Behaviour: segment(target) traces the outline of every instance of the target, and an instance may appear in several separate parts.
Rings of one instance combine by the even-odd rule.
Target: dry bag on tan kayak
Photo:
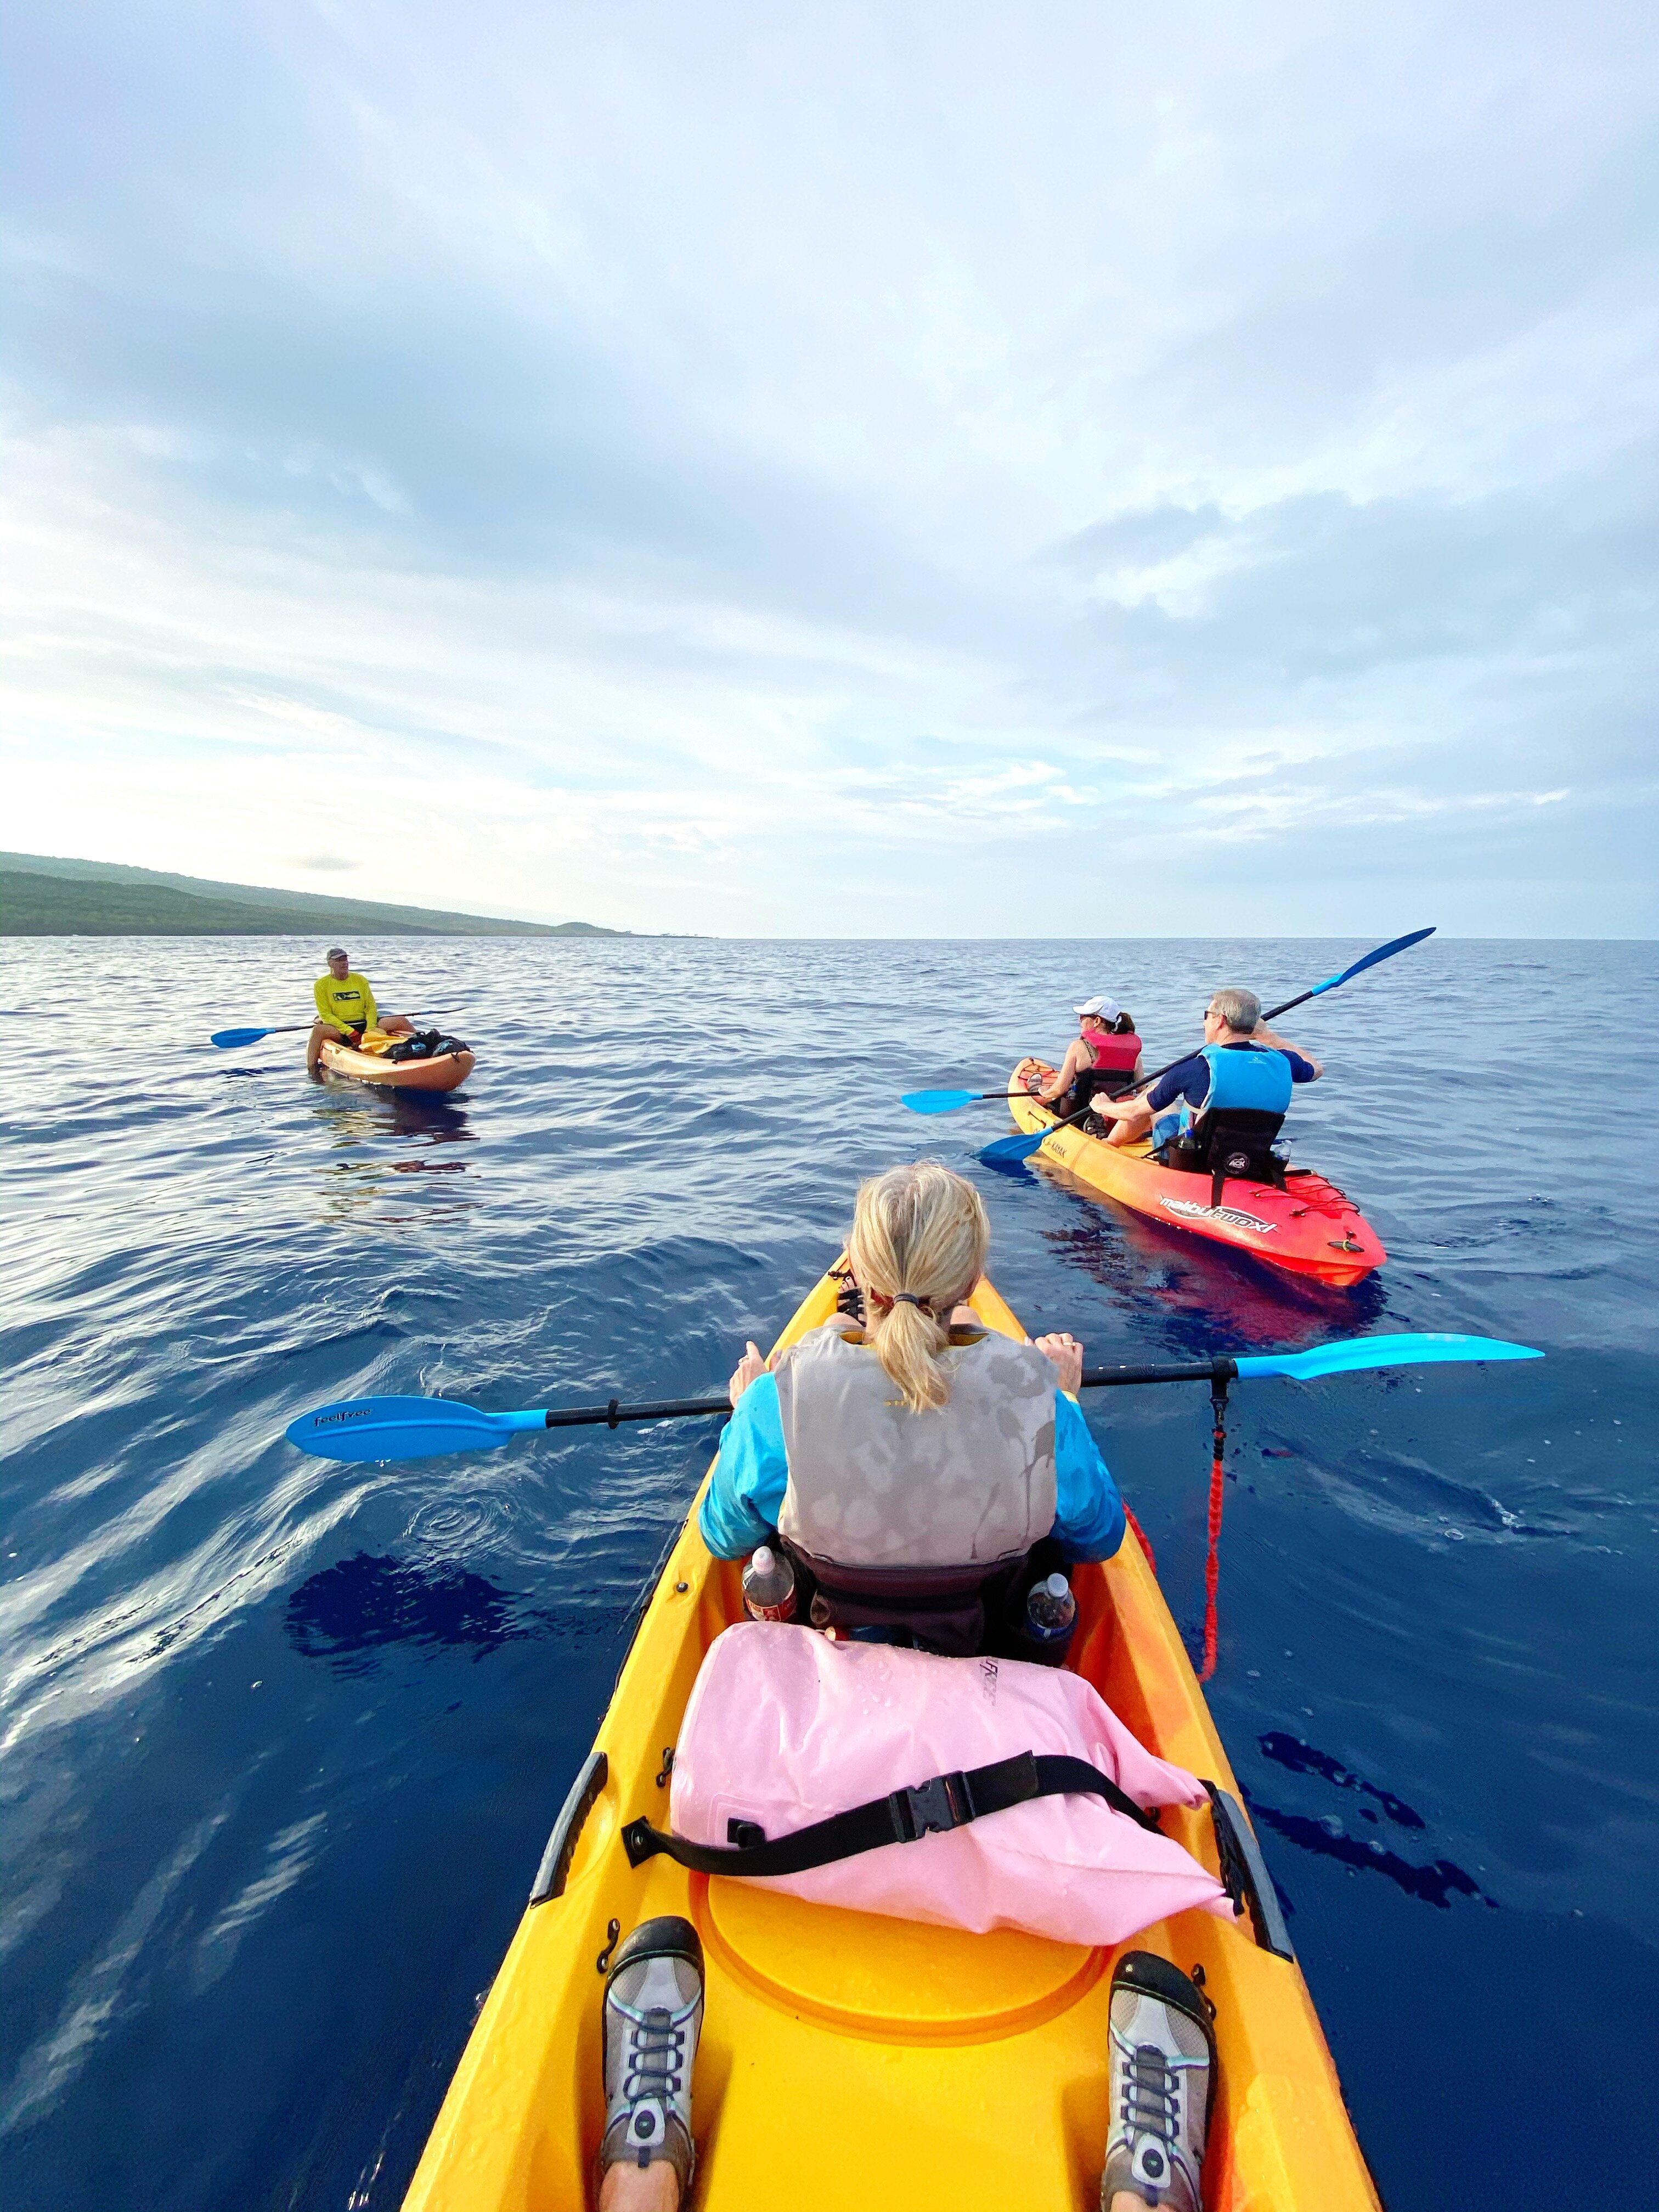
[[[691,1695],[673,1761],[669,1850],[708,1871],[729,1872],[811,1900],[980,1932],[1006,1926],[1085,1945],[1116,1945],[1153,1923],[1195,1906],[1232,1917],[1224,1889],[1182,1845],[1152,1829],[1142,1808],[1207,1802],[1196,1778],[1146,1751],[1080,1676],[1013,1660],[944,1658],[892,1645],[831,1641],[803,1626],[746,1622],[726,1629],[708,1651]],[[833,1822],[818,1840],[836,1851],[830,1863],[793,1867],[818,1855],[800,1832]],[[643,1855],[665,1844],[639,1824],[629,1848]]]

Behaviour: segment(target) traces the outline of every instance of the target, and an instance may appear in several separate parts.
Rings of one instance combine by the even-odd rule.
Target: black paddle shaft
[[[1081,1377],[1081,1388],[1089,1389],[1124,1385],[1182,1382],[1203,1382],[1222,1385],[1237,1379],[1239,1371],[1233,1359],[1219,1358],[1200,1364],[1176,1365],[1127,1365],[1085,1370]]]
[[[604,1406],[549,1409],[543,1417],[547,1429],[580,1425],[604,1425],[613,1429],[627,1422],[730,1414],[732,1407],[727,1397],[623,1404],[613,1398]],[[1085,1389],[1171,1382],[1212,1382],[1236,1379],[1237,1370],[1232,1361],[1223,1358],[1196,1364],[1165,1365],[1128,1365],[1086,1370],[1080,1380]]]
[[[729,1414],[732,1409],[728,1397],[623,1405],[613,1397],[605,1406],[574,1408],[550,1408],[544,1416],[548,1429],[576,1425],[605,1425],[614,1429],[624,1422]]]

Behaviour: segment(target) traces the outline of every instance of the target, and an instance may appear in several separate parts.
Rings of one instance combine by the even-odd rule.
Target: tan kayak
[[[474,1069],[475,1056],[469,1049],[428,1058],[392,1061],[381,1053],[357,1049],[330,1038],[321,1045],[320,1064],[330,1073],[384,1088],[440,1093],[455,1090]],[[378,1033],[370,1032],[366,1042],[374,1041]],[[389,1046],[398,1042],[394,1036],[385,1040]]]

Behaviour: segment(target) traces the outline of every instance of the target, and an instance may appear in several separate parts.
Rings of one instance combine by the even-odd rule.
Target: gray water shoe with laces
[[[684,1918],[665,1916],[642,1923],[629,1934],[616,1954],[608,1973],[604,2005],[604,2074],[607,2118],[599,2154],[599,2173],[624,2160],[643,2167],[664,2160],[673,2164],[683,2204],[688,2197],[696,2157],[690,2127],[691,2080],[705,2002],[702,1946],[696,1929]]]
[[[1207,2002],[1190,1978],[1164,1958],[1138,1950],[1121,1958],[1114,1972],[1109,2010],[1111,2119],[1101,2193],[1103,2212],[1121,2191],[1169,2212],[1200,2212],[1200,2175],[1216,2076],[1215,2047]]]

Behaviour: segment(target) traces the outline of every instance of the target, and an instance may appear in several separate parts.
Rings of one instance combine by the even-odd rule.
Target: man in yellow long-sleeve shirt
[[[385,1035],[410,1035],[413,1024],[406,1016],[380,1014],[368,978],[351,969],[348,953],[337,946],[327,954],[328,973],[316,981],[314,993],[319,1016],[309,1036],[307,1060],[308,1073],[316,1073],[322,1046],[330,1037],[349,1043],[356,1042],[368,1027],[376,1027]]]

